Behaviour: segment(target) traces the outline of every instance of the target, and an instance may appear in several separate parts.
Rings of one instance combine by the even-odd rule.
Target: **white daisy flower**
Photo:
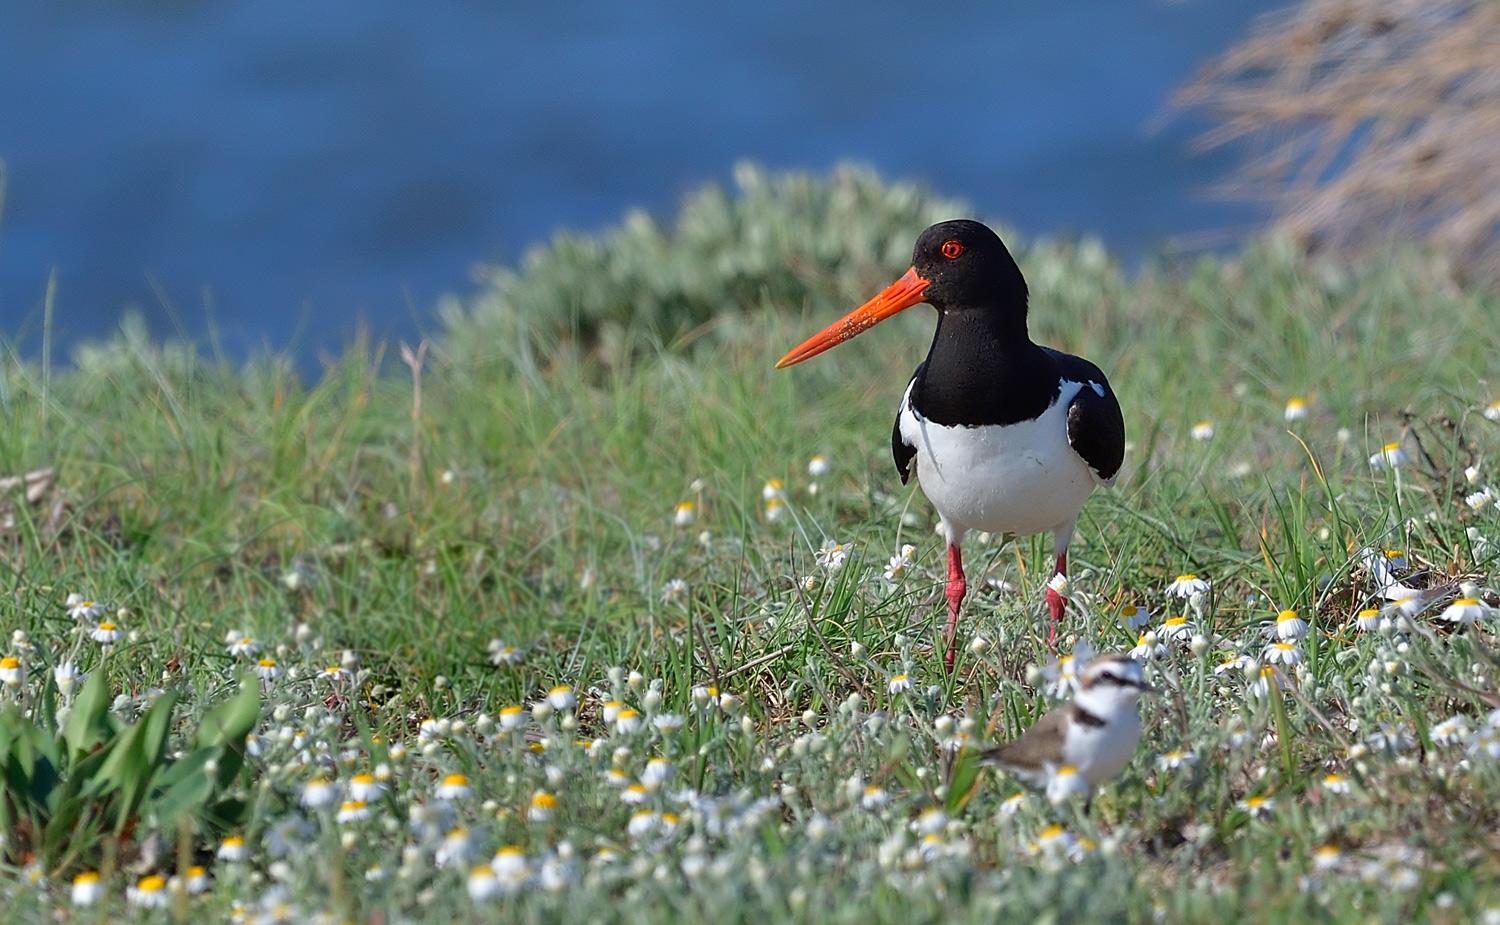
[[[255,671],[260,678],[267,681],[274,680],[282,675],[282,670],[274,659],[267,658],[263,658],[258,660]]]
[[[671,734],[681,729],[685,721],[683,715],[672,713],[662,713],[653,716],[651,722],[656,729],[664,734]]]
[[[875,811],[886,807],[890,801],[889,796],[885,790],[877,786],[872,785],[865,788],[860,799],[861,808],[868,811]]]
[[[532,795],[527,815],[528,821],[538,824],[548,822],[552,817],[557,803],[556,796],[541,790]]]
[[[116,623],[109,622],[101,622],[89,633],[93,641],[105,645],[113,644],[120,639],[121,633]]]
[[[320,776],[316,777],[304,784],[298,801],[306,808],[316,810],[330,806],[338,799],[339,793],[338,789],[332,782]]]
[[[831,572],[836,572],[842,567],[846,560],[851,548],[849,544],[838,543],[830,539],[825,541],[821,548],[816,553],[817,564]]]
[[[616,733],[621,736],[633,734],[641,728],[642,718],[638,711],[626,708],[619,711],[615,718],[614,724]]]
[[[1030,847],[1033,853],[1044,854],[1053,856],[1070,855],[1077,849],[1077,838],[1060,824],[1055,824],[1039,832],[1036,840]]]
[[[649,790],[656,790],[671,780],[675,770],[671,762],[663,758],[657,757],[649,760],[640,776],[640,783]]]
[[[24,683],[26,676],[26,669],[24,664],[17,658],[13,656],[6,656],[0,659],[0,682],[9,687],[17,687]]]
[[[1190,433],[1193,440],[1201,442],[1209,440],[1215,435],[1215,426],[1213,422],[1209,421],[1200,421],[1192,426]]]
[[[661,594],[661,600],[664,605],[685,600],[688,590],[688,584],[683,579],[672,579],[664,583]]]
[[[524,886],[530,875],[530,865],[522,850],[514,846],[507,846],[499,849],[492,859],[490,866],[498,880],[502,891],[506,893],[512,893]]]
[[[1336,773],[1328,773],[1322,780],[1322,788],[1325,792],[1342,795],[1351,793],[1353,789],[1353,783],[1347,776]]]
[[[386,784],[369,773],[360,773],[351,778],[348,787],[348,795],[352,800],[366,802],[376,801],[384,795],[387,789]]]
[[[525,660],[525,652],[517,647],[509,645],[498,639],[492,639],[487,643],[488,659],[492,665],[496,667],[519,664]]]
[[[1159,637],[1170,642],[1189,642],[1197,630],[1195,625],[1186,617],[1171,617],[1164,621],[1161,628],[1158,632]]]
[[[1448,622],[1464,625],[1472,625],[1488,618],[1490,609],[1483,601],[1477,598],[1458,598],[1439,615],[1438,619]]]
[[[1268,796],[1248,796],[1236,802],[1237,808],[1248,813],[1251,818],[1258,818],[1271,812],[1275,809],[1274,797]]]
[[[1227,658],[1214,668],[1214,675],[1219,676],[1234,673],[1243,673],[1247,667],[1255,665],[1255,661],[1247,655],[1235,655]]]
[[[908,674],[899,674],[892,677],[888,683],[888,693],[893,695],[907,692],[913,689],[914,683]]]
[[[1369,456],[1369,463],[1371,467],[1378,471],[1388,467],[1393,468],[1404,466],[1410,464],[1410,458],[1399,442],[1387,443],[1379,452]]]
[[[1287,609],[1281,611],[1276,618],[1275,629],[1277,637],[1282,641],[1297,642],[1306,636],[1309,627],[1307,621],[1300,617],[1297,611]]]
[[[1044,687],[1044,691],[1050,698],[1059,699],[1077,692],[1077,680],[1080,663],[1086,664],[1091,654],[1081,660],[1076,653],[1051,659],[1048,663],[1040,668],[1041,677],[1047,682]]]
[[[1089,785],[1081,773],[1073,766],[1064,765],[1056,768],[1049,779],[1046,791],[1048,801],[1057,806],[1075,796],[1088,796]]]
[[[1132,604],[1126,604],[1119,609],[1119,621],[1127,630],[1138,631],[1144,628],[1151,621],[1151,614],[1145,609]]]
[[[472,796],[472,789],[466,776],[460,773],[446,775],[433,793],[437,800],[451,801],[465,800]]]
[[[93,871],[86,871],[75,876],[71,889],[70,897],[73,904],[79,906],[86,906],[95,904],[105,895],[100,873]]]
[[[896,583],[904,576],[911,566],[913,557],[916,551],[913,545],[903,545],[899,553],[890,558],[885,568],[883,576],[884,580],[889,583]]]
[[[1175,770],[1193,766],[1197,760],[1197,756],[1193,751],[1179,750],[1171,750],[1157,757],[1156,762],[1159,769],[1166,770]]]
[[[1284,411],[1284,419],[1287,423],[1305,419],[1308,415],[1308,405],[1306,399],[1299,397],[1293,397],[1287,401]]]
[[[1283,679],[1276,667],[1272,665],[1265,665],[1260,668],[1258,675],[1250,684],[1248,689],[1251,695],[1257,698],[1263,698],[1268,696],[1273,686],[1279,690],[1283,683]]]
[[[68,615],[78,623],[87,623],[96,620],[103,612],[104,608],[101,604],[91,600],[84,600],[81,595],[70,595],[68,605]]]
[[[1154,659],[1168,658],[1169,651],[1165,645],[1161,643],[1155,632],[1148,632],[1140,635],[1136,646],[1130,650],[1129,654],[1131,658],[1139,662],[1144,662]]]
[[[1487,420],[1494,421],[1500,421],[1500,401],[1494,401],[1487,405],[1483,410],[1482,414]]]
[[[1430,737],[1434,744],[1441,745],[1456,745],[1467,739],[1471,732],[1470,726],[1467,718],[1462,715],[1455,715],[1436,724],[1430,729]]]
[[[1207,592],[1210,586],[1208,582],[1194,574],[1181,574],[1166,588],[1166,593],[1170,596],[1187,599],[1193,595]]]
[[[217,850],[216,856],[219,860],[231,863],[239,863],[248,860],[250,855],[249,850],[243,837],[239,836],[229,836],[224,838]]]
[[[347,800],[341,804],[335,818],[337,823],[346,824],[361,822],[369,819],[372,814],[367,802],[363,800]]]
[[[146,908],[163,908],[170,902],[165,878],[159,875],[151,875],[141,879],[133,886],[127,888],[127,899],[130,904]]]
[[[1326,872],[1336,869],[1342,862],[1344,858],[1343,852],[1334,844],[1325,844],[1314,851],[1311,858],[1314,870],[1321,872]]]
[[[1295,666],[1301,664],[1303,660],[1303,653],[1298,643],[1281,641],[1266,647],[1263,658],[1265,662],[1272,664],[1282,664],[1290,666]]]
[[[784,499],[785,495],[784,483],[779,479],[769,479],[764,485],[762,491],[762,497],[763,501],[769,502],[773,500]]]
[[[549,689],[547,696],[547,703],[556,710],[572,710],[576,705],[577,700],[573,687],[566,685],[559,685]]]
[[[236,632],[229,635],[227,648],[230,655],[237,657],[252,657],[260,651],[261,645],[257,640],[246,634]]]
[[[819,477],[828,473],[831,469],[831,464],[829,458],[826,454],[818,454],[811,458],[807,467],[808,474],[814,477]]]
[[[1354,618],[1354,624],[1357,631],[1362,632],[1372,632],[1378,630],[1381,618],[1381,611],[1374,608],[1366,608],[1359,611]]]
[[[674,511],[674,525],[678,527],[685,527],[691,525],[696,520],[697,514],[697,507],[694,501],[683,501],[677,505]]]
[[[500,880],[489,866],[478,866],[471,870],[466,881],[466,890],[471,900],[481,902],[491,899],[501,894]]]

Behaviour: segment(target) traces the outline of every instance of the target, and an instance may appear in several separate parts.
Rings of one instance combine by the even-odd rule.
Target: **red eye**
[[[954,259],[960,256],[964,251],[964,247],[958,240],[950,239],[942,244],[940,249],[943,256],[949,259]]]

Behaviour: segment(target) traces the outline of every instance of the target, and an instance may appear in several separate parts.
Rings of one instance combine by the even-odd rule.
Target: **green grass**
[[[256,637],[288,673],[266,688],[256,756],[236,782],[250,808],[230,832],[199,815],[142,819],[123,838],[96,837],[55,867],[28,856],[24,831],[5,835],[7,916],[20,922],[71,916],[66,885],[83,868],[104,870],[108,898],[99,918],[186,918],[279,904],[333,921],[657,920],[992,921],[995,917],[1110,920],[1468,920],[1499,906],[1495,758],[1432,741],[1432,727],[1456,714],[1480,730],[1496,700],[1495,622],[1453,633],[1433,619],[1463,579],[1490,580],[1500,512],[1463,501],[1496,475],[1500,426],[1481,417],[1498,348],[1495,296],[1446,286],[1413,257],[1354,273],[1303,263],[1271,247],[1127,282],[1093,247],[1040,243],[1023,249],[1036,339],[1095,358],[1120,393],[1131,442],[1120,486],[1089,501],[1074,548],[1070,634],[1119,650],[1137,643],[1116,621],[1125,603],[1176,615],[1164,587],[1184,571],[1213,582],[1199,624],[1206,651],[1177,646],[1147,674],[1169,693],[1145,705],[1147,732],[1132,766],[1084,811],[1031,797],[1014,816],[1001,811],[1018,784],[974,769],[954,737],[976,744],[1013,736],[1050,703],[1039,685],[1047,540],[973,540],[962,634],[990,641],[949,676],[941,667],[943,553],[921,492],[900,485],[886,452],[894,405],[925,344],[927,317],[890,324],[793,371],[771,369],[779,354],[830,319],[821,303],[778,314],[746,294],[718,339],[636,332],[632,360],[603,363],[555,332],[508,340],[483,322],[483,301],[454,310],[423,371],[416,415],[412,371],[384,346],[356,343],[310,387],[278,356],[228,368],[129,334],[81,353],[66,372],[8,361],[0,381],[0,476],[54,465],[57,483],[38,506],[7,499],[15,525],[0,532],[0,617],[33,642],[29,682],[0,696],[34,710],[51,692],[50,666],[71,652],[84,670],[105,670],[127,718],[159,687],[178,693],[183,738],[246,670],[222,642],[231,629]],[[1410,582],[1438,596],[1428,612],[1386,633],[1355,634],[1349,616],[1375,601],[1360,549],[1407,550]],[[1229,655],[1262,656],[1261,626],[1286,607],[1311,618],[1302,664],[1279,697],[1253,698],[1243,673],[1212,670]],[[369,822],[342,824],[297,802],[324,754],[333,781],[373,768],[397,741],[406,747]],[[635,780],[651,756],[671,759],[676,777],[644,806],[678,816],[676,831],[635,839],[611,767]],[[209,891],[152,913],[126,906],[125,886],[191,861],[210,868]],[[522,847],[536,876],[509,898],[471,903],[464,882],[502,844]],[[577,689],[579,708],[529,722],[542,753],[492,725],[504,706],[536,703],[558,683]],[[103,602],[129,635],[107,651],[80,636],[63,603],[72,591]],[[476,793],[424,835],[407,817],[448,773],[466,773]],[[685,717],[681,731],[620,734],[601,718],[606,700]],[[443,829],[462,823],[473,836],[474,860],[436,867]],[[1055,822],[1089,845],[1076,858],[1032,847]],[[1362,745],[1385,722],[1410,734],[1413,745],[1394,754]],[[358,680],[337,690],[313,675],[350,650]],[[1399,440],[1414,461],[1397,472],[1371,470],[1369,455]],[[813,558],[826,539],[854,544],[845,568],[831,575]],[[915,568],[894,586],[880,572],[903,542],[916,545]],[[767,523],[761,487],[783,480],[789,514]],[[247,838],[250,863],[211,859],[226,833]],[[417,726],[426,718],[460,721],[460,730],[424,744]],[[932,806],[949,814],[929,844],[914,826]],[[524,817],[537,790],[558,800],[549,822]],[[1167,771],[1154,758],[1174,748],[1194,752],[1196,764]],[[1311,416],[1288,425],[1281,410],[1291,396],[1309,398]],[[518,664],[490,664],[491,639],[524,652]],[[806,462],[820,452],[833,463],[813,494]],[[735,695],[727,710],[694,699],[699,685]],[[1344,853],[1334,870],[1317,871],[1313,852],[1331,844]],[[1238,801],[1271,794],[1275,809],[1252,819]],[[285,857],[272,846],[294,824],[305,828]],[[890,795],[885,809],[860,807],[868,785]],[[674,527],[675,505],[696,502],[696,523]],[[1348,795],[1324,787],[1334,770],[1355,783]],[[893,696],[888,680],[904,672],[916,686]],[[1205,443],[1188,434],[1201,419],[1217,425]],[[688,583],[681,600],[662,598],[671,579]]]

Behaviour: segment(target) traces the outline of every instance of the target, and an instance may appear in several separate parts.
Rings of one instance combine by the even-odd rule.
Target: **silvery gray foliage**
[[[442,346],[452,360],[505,357],[529,363],[536,351],[564,347],[588,353],[609,364],[625,360],[643,345],[682,338],[717,340],[732,335],[746,313],[768,308],[788,312],[837,313],[859,304],[907,267],[915,237],[931,223],[969,213],[963,204],[937,197],[915,184],[884,182],[868,169],[842,165],[827,177],[802,173],[770,174],[748,163],[735,167],[735,193],[711,184],[687,195],[675,221],[668,227],[643,211],[631,211],[620,226],[595,237],[566,232],[528,252],[518,269],[494,265],[480,271],[484,287],[473,298],[447,298],[439,309],[448,333]]]

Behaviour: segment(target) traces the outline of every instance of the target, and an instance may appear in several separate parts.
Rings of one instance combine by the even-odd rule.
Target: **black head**
[[[875,297],[792,350],[776,364],[782,368],[802,362],[862,332],[901,311],[923,302],[933,305],[941,315],[977,320],[1008,345],[1026,345],[1026,285],[1017,265],[997,235],[979,221],[957,220],[934,225],[921,234],[914,249],[913,268]],[[941,336],[943,322],[938,327]]]
[[[942,311],[986,308],[1025,312],[1027,287],[1019,268],[998,235],[982,223],[971,220],[954,220],[933,225],[924,231],[917,240],[913,255],[913,267],[917,275],[929,283],[923,295],[925,301]]]

